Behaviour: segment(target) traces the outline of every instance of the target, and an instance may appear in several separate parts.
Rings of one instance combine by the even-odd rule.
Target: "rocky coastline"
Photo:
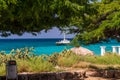
[[[18,74],[18,80],[120,80],[120,70],[80,70],[78,71],[72,71],[68,72],[70,71],[64,72],[49,72],[35,73],[28,73],[26,72]],[[6,76],[0,76],[0,80],[6,80]]]

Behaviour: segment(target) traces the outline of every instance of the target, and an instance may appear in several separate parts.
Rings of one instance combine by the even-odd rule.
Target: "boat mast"
[[[64,41],[65,39],[65,32],[63,32],[64,36]]]

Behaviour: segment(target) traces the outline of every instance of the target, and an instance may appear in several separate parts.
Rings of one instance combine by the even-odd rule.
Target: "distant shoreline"
[[[62,38],[6,38],[7,39],[11,40],[9,39],[13,40],[12,39],[14,40],[21,39],[64,39]],[[5,38],[1,38],[0,39],[1,40],[5,40]],[[65,38],[68,39],[74,39],[72,38]]]

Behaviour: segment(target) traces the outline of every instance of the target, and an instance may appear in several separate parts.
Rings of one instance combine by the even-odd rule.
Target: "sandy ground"
[[[98,77],[90,77],[83,80],[120,80],[120,79],[110,79]]]

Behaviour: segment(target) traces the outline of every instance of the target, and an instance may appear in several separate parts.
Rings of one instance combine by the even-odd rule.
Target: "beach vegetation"
[[[34,34],[32,35],[36,35],[36,33],[42,31],[40,30],[44,30],[46,31],[54,26],[56,26],[61,29],[62,28],[66,28],[66,27],[70,28],[70,26],[73,26],[77,25],[78,21],[75,24],[75,19],[78,20],[83,18],[81,16],[85,13],[80,13],[82,12],[86,12],[87,14],[87,10],[84,9],[91,9],[91,5],[89,3],[91,2],[88,0],[81,1],[71,0],[73,1],[67,0],[48,0],[42,1],[44,0],[31,1],[23,0],[25,1],[19,0],[0,0],[0,24],[1,36],[5,36],[4,37],[8,36],[12,34],[16,34],[21,35],[25,32],[28,32]],[[94,1],[92,0],[91,0],[92,3]],[[81,23],[80,21],[79,23]],[[90,7],[87,7],[88,6]]]
[[[71,41],[70,45],[76,47],[80,47],[80,43],[78,39],[78,37],[76,37]]]
[[[94,0],[0,0],[0,36],[6,37],[11,35],[12,34],[22,35],[25,32],[31,33],[35,35],[41,31],[44,30],[46,31],[50,29],[55,26],[61,30],[67,27],[68,33],[76,33],[76,36],[71,43],[72,46],[79,47],[81,42],[82,43],[87,44],[95,43],[103,41],[108,41],[112,39],[117,39],[115,40],[120,41],[120,0],[100,0],[102,1]],[[35,48],[29,48],[25,47],[27,48],[15,49],[11,50],[9,54],[4,51],[0,51],[0,75],[5,75],[6,73],[6,62],[10,60],[16,60],[17,64],[18,73],[27,72],[35,73],[42,72],[60,71],[64,71],[64,69],[63,68],[58,70],[55,68],[56,66],[61,67],[79,68],[100,69],[120,69],[120,55],[119,55],[115,53],[107,53],[103,56],[95,55],[94,56],[86,55],[87,56],[78,55],[69,50],[64,50],[63,52],[59,53],[54,53],[51,55],[35,55],[32,50]]]
[[[78,0],[80,1],[74,0],[44,0],[46,1],[40,0],[32,1],[22,0],[0,0],[0,28],[1,32],[0,36],[4,36],[4,37],[8,36],[12,34],[16,34],[21,35],[25,32],[28,32],[33,34],[34,35],[35,35],[42,30],[48,31],[46,30],[50,29],[55,26],[61,30],[62,30],[65,28],[67,28],[68,33],[76,33],[76,37],[77,37],[79,41],[86,43],[84,44],[96,43],[102,41],[107,41],[111,38],[120,41],[120,16],[120,9],[119,0]],[[78,43],[77,45],[74,46],[78,46]]]
[[[31,50],[33,49],[29,48],[23,48],[19,49],[13,50],[9,53],[11,54],[6,54],[3,50],[0,54],[0,75],[5,75],[6,73],[6,62],[9,60],[16,60],[17,64],[17,67],[18,73],[27,72],[35,73],[42,72],[49,72],[64,71],[64,68],[60,68],[61,67],[69,67],[67,68],[71,67],[72,69],[76,68],[83,69],[120,69],[120,58],[119,60],[120,56],[120,55],[119,55],[115,53],[107,53],[103,56],[95,55],[94,56],[86,55],[87,56],[78,55],[69,50],[65,50],[60,53],[56,53],[49,55],[35,55]],[[59,69],[56,68],[57,65],[59,68]]]
[[[23,60],[20,59],[16,60],[18,64],[18,72],[31,72],[35,73],[40,72],[47,72],[54,71],[54,67],[51,63],[46,60],[42,59],[44,58],[40,56],[40,57],[31,58],[30,60],[26,60],[22,59]],[[24,67],[23,68],[23,66],[24,66]]]
[[[67,52],[66,50],[61,53],[60,54],[60,55],[57,62],[59,63],[57,65],[65,67],[69,67],[73,65],[74,64],[76,64],[80,61],[80,57],[79,56],[74,54],[73,52],[68,50]]]
[[[16,60],[17,64],[18,71],[19,73],[22,72],[34,72],[32,73],[37,72],[46,72],[50,71],[48,72],[53,71],[55,71],[54,66],[54,65],[44,58],[48,55],[45,56],[45,55],[38,56],[32,53],[34,52],[30,51],[33,49],[31,48],[23,48],[19,49],[13,50],[8,54],[2,51],[0,54],[0,75],[5,75],[6,72],[5,69],[7,61],[12,60]]]

